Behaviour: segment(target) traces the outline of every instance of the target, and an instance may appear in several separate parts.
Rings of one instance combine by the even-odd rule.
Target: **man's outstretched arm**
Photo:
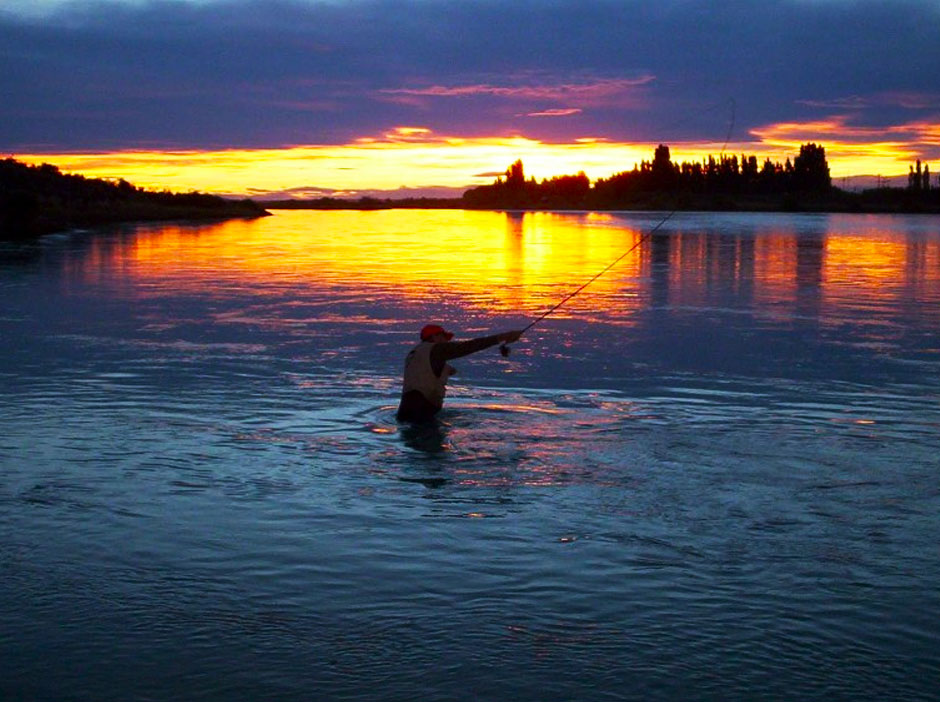
[[[516,341],[521,335],[521,331],[511,331],[493,335],[458,342],[454,341],[437,343],[432,350],[430,360],[435,374],[439,375],[447,361],[466,356],[493,346],[500,343],[510,343]]]

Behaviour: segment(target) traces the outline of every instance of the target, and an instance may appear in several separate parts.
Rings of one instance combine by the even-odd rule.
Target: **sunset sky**
[[[467,187],[489,182],[518,157],[536,178],[584,171],[593,179],[630,169],[660,142],[671,145],[674,160],[690,160],[721,152],[755,154],[782,161],[808,140],[824,144],[834,179],[857,175],[903,175],[917,158],[940,170],[940,0],[660,0],[553,0],[450,2],[427,0],[117,0],[113,1],[5,0],[0,8],[0,148],[5,155],[100,177],[123,178],[142,186],[262,197],[379,194],[457,194]]]

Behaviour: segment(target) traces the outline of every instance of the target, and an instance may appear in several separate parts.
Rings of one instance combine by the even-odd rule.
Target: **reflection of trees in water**
[[[721,298],[731,294],[740,303],[752,303],[758,288],[768,283],[789,285],[796,293],[797,314],[818,316],[824,281],[825,247],[826,233],[761,234],[756,229],[732,234],[715,231],[690,231],[655,234],[649,239],[649,257],[650,305],[661,308],[674,304],[704,304],[709,301],[720,302]],[[795,252],[795,259],[789,262],[772,259],[772,251],[781,249]],[[758,246],[758,240],[765,235],[772,247]],[[760,278],[758,266],[771,274]],[[691,293],[697,300],[684,299]]]
[[[821,310],[822,290],[824,277],[823,270],[825,259],[825,235],[821,233],[804,234],[796,238],[796,312],[798,317],[817,319]]]
[[[664,307],[668,305],[669,299],[669,267],[672,237],[667,234],[655,234],[650,237],[650,259],[651,269],[650,273],[651,287],[650,301],[653,307]]]

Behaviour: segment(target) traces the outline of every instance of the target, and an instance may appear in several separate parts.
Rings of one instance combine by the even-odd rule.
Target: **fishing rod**
[[[659,230],[678,210],[674,209],[659,221],[654,228],[645,234],[620,256],[582,285],[531,322],[521,330],[520,335],[524,333],[549,316],[603,275],[610,270],[645,241]],[[504,342],[499,348],[502,355],[506,358],[510,352],[510,347]]]

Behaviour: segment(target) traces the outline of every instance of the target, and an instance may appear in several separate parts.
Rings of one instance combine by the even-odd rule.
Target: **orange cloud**
[[[528,113],[524,116],[531,117],[560,117],[569,116],[581,113],[583,110],[579,108],[559,108],[557,109],[551,109],[535,112]]]
[[[940,153],[935,148],[940,145],[940,123],[917,121],[885,126],[862,126],[853,124],[847,116],[839,115],[822,120],[802,122],[785,122],[768,125],[750,131],[764,147],[797,151],[801,144],[812,141],[825,145],[831,172],[835,176],[870,174],[896,175],[906,173],[911,162],[917,159],[940,158]]]
[[[907,140],[915,141],[937,129],[940,125],[921,122],[915,122],[884,126],[859,126],[850,124],[846,116],[835,116],[824,120],[801,122],[783,122],[752,129],[750,133],[759,137],[762,141],[777,142],[787,145],[794,143],[804,143],[808,141],[819,141],[826,136],[832,136],[842,139],[856,139],[862,141],[870,140],[875,141],[890,136],[896,137],[903,136]]]

